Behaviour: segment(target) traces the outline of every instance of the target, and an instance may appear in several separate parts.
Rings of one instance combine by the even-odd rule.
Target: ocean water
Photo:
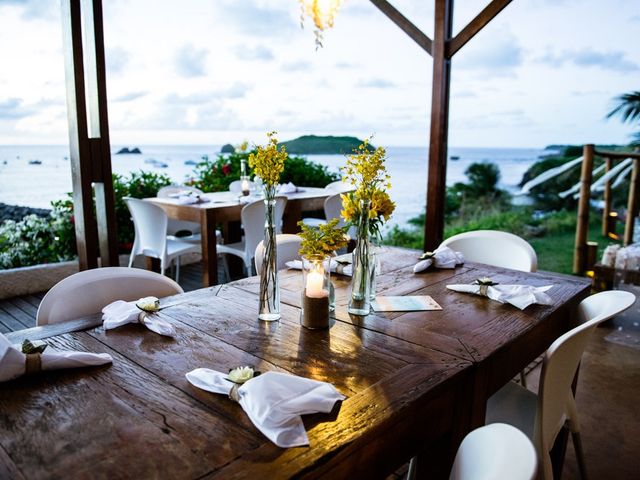
[[[48,209],[52,200],[62,199],[72,189],[68,146],[0,146],[0,202]],[[409,219],[424,211],[426,192],[428,147],[389,147],[387,165],[392,181],[391,197],[398,205],[390,225],[403,225]],[[220,146],[141,146],[142,155],[112,155],[112,167],[114,172],[121,174],[142,170],[165,173],[178,183],[192,176],[194,166],[185,164],[189,160],[198,162],[205,154],[212,158],[219,152]],[[469,165],[475,162],[492,162],[499,166],[501,174],[500,186],[515,192],[525,170],[547,152],[541,149],[470,148],[450,148],[449,155],[460,159],[448,161],[447,185],[466,180],[464,172]],[[344,163],[344,155],[308,155],[310,160],[326,165],[330,170],[336,172]],[[155,160],[166,165],[164,168],[148,161]],[[117,152],[122,146],[112,146],[112,152]],[[29,164],[33,160],[39,160],[41,164]]]

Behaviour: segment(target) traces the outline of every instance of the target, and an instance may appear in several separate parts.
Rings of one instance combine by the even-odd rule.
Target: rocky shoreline
[[[42,209],[22,206],[12,205],[0,203],[0,224],[5,220],[9,220],[20,221],[25,216],[30,214],[34,214],[43,217],[47,217],[51,211],[47,209]]]

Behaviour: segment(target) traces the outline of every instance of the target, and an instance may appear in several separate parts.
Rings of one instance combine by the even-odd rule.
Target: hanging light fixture
[[[325,29],[333,27],[335,17],[343,1],[344,0],[299,0],[301,5],[301,26],[303,26],[305,15],[313,19],[315,27],[314,31],[316,38],[316,48],[322,47],[322,33]]]

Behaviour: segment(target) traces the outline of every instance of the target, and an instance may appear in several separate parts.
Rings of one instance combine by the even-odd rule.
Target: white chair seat
[[[514,382],[509,382],[497,392],[491,396],[487,402],[487,407],[485,424],[504,423],[512,425],[524,433],[530,440],[534,441],[534,429],[538,398],[536,394],[522,387]]]
[[[234,255],[244,258],[245,244],[244,239],[243,241],[226,244],[217,245],[217,253],[226,253]]]
[[[182,255],[186,253],[196,252],[200,252],[200,245],[195,245],[191,243],[179,240],[175,240],[167,237],[167,254],[169,257],[173,257],[177,255]]]

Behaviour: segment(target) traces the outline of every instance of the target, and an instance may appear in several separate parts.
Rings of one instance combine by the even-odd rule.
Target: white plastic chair
[[[329,184],[325,186],[325,189],[333,192],[340,193],[344,193],[355,190],[355,188],[353,185],[346,183],[340,180],[329,183]]]
[[[164,275],[166,269],[172,260],[176,259],[176,281],[179,281],[180,255],[192,252],[200,252],[200,245],[186,242],[167,236],[168,217],[162,208],[155,204],[138,199],[126,197],[124,199],[130,211],[134,223],[135,237],[129,263],[130,268],[137,256],[142,255],[160,259],[161,267],[161,273]]]
[[[200,245],[201,245],[201,226],[199,223],[173,219],[169,218],[167,228],[167,234],[179,240]],[[160,198],[169,198],[176,194],[185,193],[189,192],[194,195],[203,195],[202,191],[194,187],[181,185],[171,185],[160,188],[157,195]],[[189,232],[189,234],[176,237],[176,233],[183,233],[185,232]],[[219,236],[220,232],[216,231],[216,235]]]
[[[345,223],[340,214],[342,209],[342,200],[340,192],[327,197],[324,202],[324,211],[325,219],[311,218],[304,218],[302,221],[307,225],[316,227],[324,224],[329,220],[336,218],[340,219],[338,225],[343,227]]]
[[[276,235],[277,269],[280,270],[286,268],[286,262],[293,260],[300,259],[299,250],[302,239],[300,236],[293,234],[281,234]],[[255,250],[254,260],[256,272],[260,276],[264,258],[264,240],[261,240]]]
[[[115,267],[104,267],[76,273],[60,281],[47,292],[39,306],[36,317],[36,325],[43,325],[60,322],[98,313],[107,305],[117,300],[132,301],[147,296],[163,297],[183,293],[183,289],[174,281],[169,278],[154,272],[135,268]]]
[[[442,242],[441,246],[445,246],[462,253],[467,261],[478,262],[500,267],[534,273],[537,269],[537,257],[535,251],[527,241],[513,234],[505,232],[492,230],[478,230],[459,234],[449,238]]]
[[[230,192],[240,194],[242,190],[242,187],[241,180],[234,180],[236,181],[232,181],[229,185],[229,190]],[[257,189],[257,185],[254,181],[249,181],[249,185],[250,191],[254,191]]]
[[[264,237],[265,219],[265,206],[263,200],[258,200],[244,206],[241,212],[241,221],[244,231],[244,236],[242,241],[229,244],[222,244],[217,246],[217,252],[220,254],[229,254],[237,256],[243,260],[248,276],[251,276],[252,264],[253,255],[258,244]],[[287,200],[286,197],[276,196],[275,215],[276,233],[282,233],[282,220]],[[226,267],[226,258],[223,258]]]
[[[635,302],[635,294],[623,291],[606,291],[591,296],[582,301],[579,307],[579,312],[583,323],[556,339],[545,353],[541,373],[539,390],[537,395],[511,381],[487,401],[486,423],[501,422],[516,426],[533,440],[543,467],[544,479],[549,480],[553,478],[552,466],[549,454],[558,433],[565,424],[570,429],[582,478],[587,478],[582,448],[577,410],[571,387],[573,379],[590,336],[597,325],[629,308]]]
[[[458,450],[450,476],[450,480],[496,480],[500,479],[519,480],[531,480],[535,478],[538,460],[536,451],[532,443],[526,435],[511,425],[496,423],[476,429],[466,435]]]

